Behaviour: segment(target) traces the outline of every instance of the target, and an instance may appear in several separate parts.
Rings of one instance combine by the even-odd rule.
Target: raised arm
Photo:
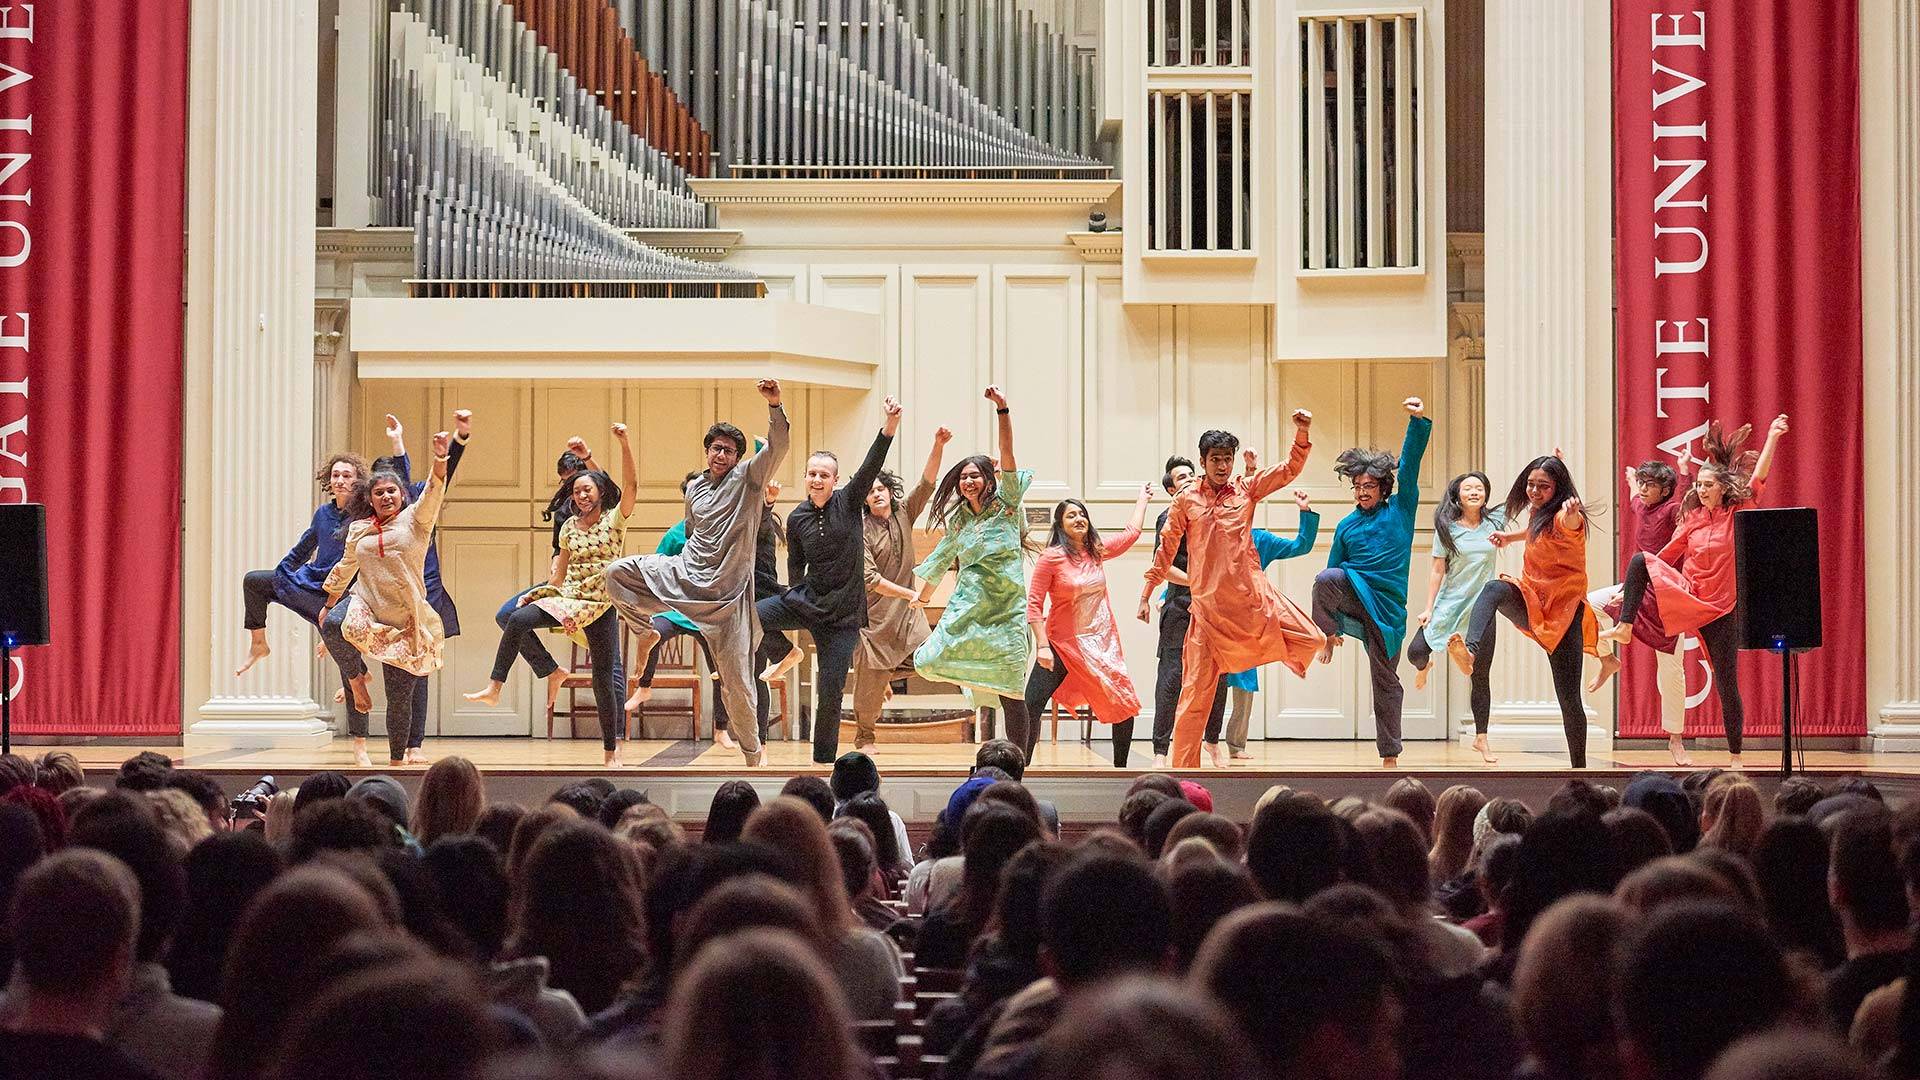
[[[617,423],[612,426],[612,433],[620,447],[622,472],[621,479],[621,486],[626,505],[630,507],[637,492],[637,462],[630,442],[627,425],[623,423]]]
[[[954,435],[950,428],[941,425],[934,433],[930,450],[922,475],[922,481],[930,487],[937,484],[940,476],[944,450]]]
[[[1168,512],[1165,526],[1159,533],[1153,564],[1146,574],[1147,580],[1151,585],[1170,580],[1173,561],[1189,525],[1186,504],[1180,497],[1176,497]]]
[[[1149,482],[1143,485],[1128,523],[1120,534],[1103,540],[1102,559],[1117,558],[1132,548],[1141,536],[1147,507],[1155,486]]]
[[[998,424],[999,467],[1002,472],[1014,472],[1017,468],[1014,451],[1013,430],[1010,414],[1010,410],[1005,393],[999,385],[989,385],[984,392],[984,396],[996,406]]]
[[[1297,489],[1293,494],[1299,513],[1299,526],[1296,534],[1291,540],[1262,529],[1254,529],[1253,534],[1262,569],[1273,562],[1298,557],[1310,552],[1316,544],[1320,515],[1311,510],[1309,498],[1305,491]]]
[[[895,399],[888,395],[883,402],[883,412],[886,418],[882,429],[870,446],[865,458],[844,490],[848,493],[847,498],[855,508],[864,501],[883,468],[900,423],[901,407]]]
[[[451,434],[443,431],[435,434],[431,440],[433,463],[428,484],[422,496],[410,509],[416,526],[429,531],[434,528],[443,507],[449,473]]]
[[[1261,469],[1246,481],[1250,496],[1257,501],[1286,485],[1299,475],[1311,451],[1310,426],[1312,417],[1310,412],[1300,408],[1292,414],[1295,425],[1295,437],[1290,445],[1288,459],[1281,464]]]
[[[393,414],[385,414],[385,433],[389,441],[391,455],[397,458],[405,458],[407,454],[404,439],[404,429],[400,420]],[[410,480],[410,475],[402,478]]]
[[[777,379],[761,379],[755,387],[769,406],[769,426],[764,448],[746,463],[748,481],[757,490],[762,489],[788,451],[790,436],[790,422],[782,407],[781,387]]]
[[[461,409],[454,412],[455,427],[452,445],[449,450],[446,479],[450,484],[464,455],[465,448],[471,436],[472,411]]]
[[[1410,415],[1399,460],[1395,481],[1394,506],[1411,516],[1417,509],[1420,497],[1418,485],[1420,470],[1433,427],[1432,420],[1424,415],[1424,404],[1419,397],[1409,397],[1402,403]]]
[[[1751,483],[1756,486],[1764,484],[1769,474],[1779,441],[1789,431],[1789,418],[1783,412],[1772,421],[1751,478]]]

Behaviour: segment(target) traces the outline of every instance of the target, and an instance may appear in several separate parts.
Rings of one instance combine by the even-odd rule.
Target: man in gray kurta
[[[710,647],[728,716],[755,716],[752,661],[761,633],[754,606],[753,583],[756,535],[766,505],[765,486],[788,449],[789,427],[777,380],[759,380],[757,388],[770,407],[769,427],[764,450],[740,464],[745,437],[729,424],[714,424],[704,439],[707,467],[686,489],[687,544],[679,554],[629,555],[608,566],[607,591],[619,614],[637,634],[635,657],[648,656],[657,637],[650,624],[653,616],[672,609],[693,622]],[[764,756],[753,723],[732,725],[749,765],[761,764]]]

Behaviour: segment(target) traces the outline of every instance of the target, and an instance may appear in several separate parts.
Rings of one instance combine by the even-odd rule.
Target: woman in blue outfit
[[[1482,590],[1495,578],[1498,549],[1490,538],[1505,527],[1504,511],[1487,505],[1492,485],[1484,473],[1472,471],[1453,478],[1435,511],[1427,607],[1417,618],[1417,627],[1407,643],[1406,656],[1416,671],[1415,688],[1425,688],[1435,648],[1445,649],[1452,638],[1466,636],[1471,611]],[[1491,755],[1485,725],[1478,726],[1472,746],[1489,765],[1498,761]]]

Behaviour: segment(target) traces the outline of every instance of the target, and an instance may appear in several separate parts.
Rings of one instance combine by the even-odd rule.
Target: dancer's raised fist
[[[998,408],[1008,408],[1007,398],[1002,388],[996,384],[985,387],[984,397],[990,401]]]
[[[444,458],[448,456],[452,437],[451,432],[442,431],[434,434],[431,440],[432,452],[436,458]]]
[[[622,423],[616,423],[611,426],[612,435],[620,442],[626,442],[628,437],[628,428],[626,424]]]
[[[576,435],[569,438],[566,444],[567,450],[583,461],[590,459],[592,455],[585,442],[581,436]]]
[[[941,426],[934,433],[933,438],[936,445],[943,446],[950,442],[955,434],[949,427]]]
[[[400,420],[393,414],[385,414],[385,433],[389,439],[399,438],[403,433],[403,426]]]
[[[1782,436],[1788,433],[1790,429],[1788,414],[1782,413],[1772,421],[1769,431],[1769,436]]]
[[[761,379],[756,382],[756,389],[763,398],[772,406],[778,406],[781,402],[781,388],[778,379]]]
[[[883,414],[890,417],[897,416],[902,412],[902,407],[898,401],[893,397],[889,395],[883,399],[882,406]]]
[[[1258,465],[1258,452],[1254,449],[1249,447],[1242,450],[1244,470],[1248,473],[1256,472]]]
[[[1292,414],[1292,418],[1296,426],[1303,428],[1310,426],[1312,419],[1312,413],[1304,409],[1295,409]]]
[[[1292,493],[1293,498],[1299,511],[1304,513],[1310,511],[1310,498],[1308,492],[1303,489],[1295,489]]]
[[[1403,402],[1403,406],[1408,411],[1410,415],[1417,416],[1422,414],[1424,407],[1423,401],[1418,397],[1408,397]]]

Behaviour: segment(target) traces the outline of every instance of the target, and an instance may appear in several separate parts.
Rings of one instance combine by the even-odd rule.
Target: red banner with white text
[[[1614,0],[1613,15],[1618,451],[1622,464],[1673,460],[1673,449],[1690,443],[1696,458],[1707,421],[1753,425],[1756,449],[1775,415],[1789,413],[1793,426],[1780,447],[1761,506],[1813,506],[1819,513],[1824,645],[1798,662],[1796,735],[1864,735],[1866,728],[1858,16],[1854,0]],[[1618,729],[1623,737],[1661,736],[1653,653],[1637,643],[1626,654]],[[1748,734],[1778,735],[1780,682],[1777,657],[1746,652],[1739,673]],[[1723,726],[1703,646],[1687,639],[1687,734],[1717,737]],[[1621,569],[1633,553],[1632,511],[1617,488]]]
[[[52,644],[15,654],[15,733],[142,736],[180,733],[180,579],[183,281],[189,0],[45,0],[0,6],[0,501],[46,504]]]

